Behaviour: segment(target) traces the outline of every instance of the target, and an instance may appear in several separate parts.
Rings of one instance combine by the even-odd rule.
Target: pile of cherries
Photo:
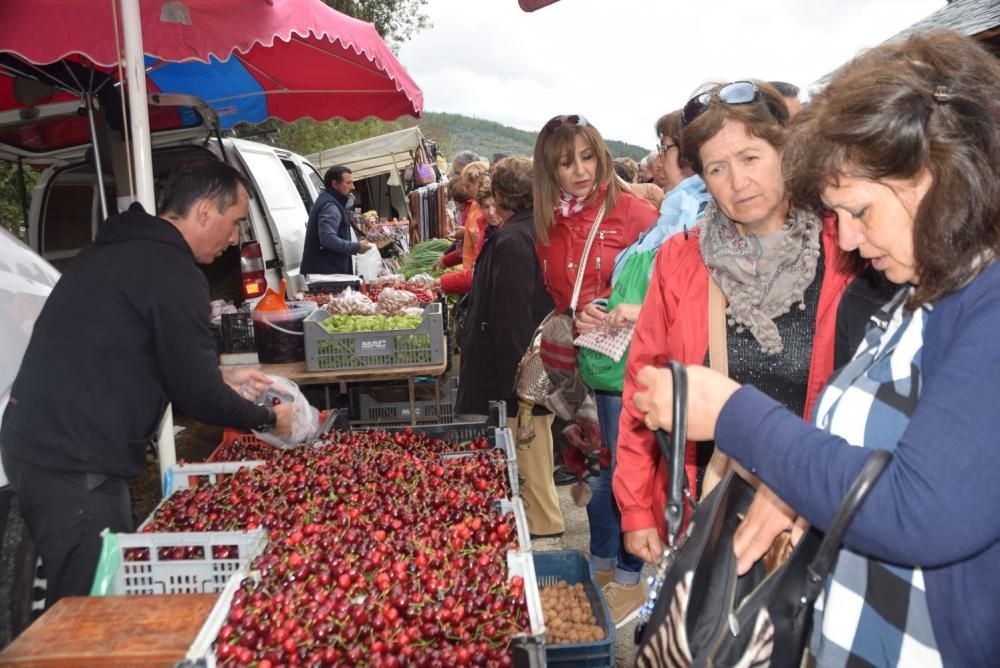
[[[175,491],[143,529],[160,532],[268,529],[269,547],[250,564],[260,579],[246,579],[233,597],[229,614],[216,639],[215,652],[223,666],[331,665],[413,666],[511,665],[509,646],[513,635],[529,631],[522,578],[507,578],[506,551],[518,548],[514,515],[500,515],[495,502],[510,495],[505,457],[482,438],[461,446],[407,430],[397,434],[374,432],[333,432],[309,447],[269,451],[265,457],[248,443],[234,442],[230,454],[268,460],[262,467],[242,469],[209,485]],[[437,456],[462,450],[461,457]]]

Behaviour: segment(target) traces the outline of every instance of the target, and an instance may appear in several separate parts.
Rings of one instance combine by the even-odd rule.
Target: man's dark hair
[[[228,164],[217,160],[200,159],[185,163],[177,167],[168,175],[161,192],[158,214],[170,213],[182,218],[188,215],[192,206],[201,199],[211,199],[220,213],[236,203],[238,196],[238,188],[241,184],[249,195],[251,188],[249,180]]]
[[[628,168],[624,165],[626,164],[615,159],[615,174],[617,174],[620,179],[626,183],[632,183],[632,174],[629,173]]]
[[[323,181],[326,188],[332,188],[332,182],[339,182],[342,180],[344,174],[351,174],[353,173],[351,169],[342,165],[336,165],[329,168],[325,173]]]
[[[800,92],[800,88],[793,84],[781,81],[770,81],[769,84],[778,91],[782,97],[797,98]]]

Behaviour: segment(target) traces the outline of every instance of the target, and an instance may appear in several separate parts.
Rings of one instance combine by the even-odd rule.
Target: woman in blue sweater
[[[759,477],[816,528],[825,529],[872,448],[894,451],[894,459],[855,518],[815,615],[812,649],[819,665],[995,666],[1000,658],[1000,373],[1000,189],[1000,61],[973,40],[947,31],[876,47],[847,64],[798,117],[783,158],[798,201],[809,199],[837,213],[841,247],[858,251],[901,290],[873,320],[852,361],[834,375],[817,403],[812,427],[752,386],[742,386],[703,367],[689,367],[689,438],[714,442]],[[669,373],[646,366],[637,379],[647,390],[634,396],[649,428],[670,428],[672,386]],[[784,527],[746,518],[734,544],[744,572]]]

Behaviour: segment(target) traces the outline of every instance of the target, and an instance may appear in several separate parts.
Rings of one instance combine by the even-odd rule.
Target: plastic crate
[[[520,497],[520,484],[513,436],[509,428],[505,427],[501,429],[495,427],[492,431],[490,440],[494,449],[502,450],[505,455],[505,462],[512,496]],[[476,450],[441,453],[442,458],[458,458],[471,456],[475,454]]]
[[[257,349],[255,343],[253,322],[250,313],[223,313],[220,318],[221,326],[221,341],[222,347],[220,352],[224,354],[245,353],[256,353]]]
[[[482,436],[487,437],[495,441],[494,429],[506,427],[506,402],[489,402],[490,414],[484,422],[462,422],[428,425],[420,425],[411,428],[432,438],[454,441],[458,443],[466,443]],[[396,426],[385,428],[390,433],[402,431],[410,426]]]
[[[515,637],[511,647],[514,658],[514,665],[522,666],[526,665],[535,668],[545,666],[545,648],[544,643],[545,625],[535,568],[535,564],[532,553],[508,551],[507,555],[508,569],[508,577],[521,576],[524,582],[525,601],[528,612],[530,633]]]
[[[517,576],[523,577],[526,604],[528,611],[530,633],[516,638],[512,650],[524,658],[524,663],[516,661],[515,665],[527,665],[533,668],[540,668],[545,665],[543,640],[545,629],[540,600],[531,555],[510,550],[507,554],[508,579]],[[238,571],[231,574],[212,610],[189,648],[184,660],[176,664],[177,668],[214,668],[217,664],[213,645],[221,628],[227,619],[233,596],[246,578],[257,580],[259,576],[257,572]]]
[[[267,533],[264,528],[248,532],[201,532],[120,534],[116,536],[119,562],[108,595],[153,595],[187,593],[214,593],[222,590],[233,573],[247,568],[251,560],[267,546]],[[173,550],[179,548],[186,551],[185,559],[172,559],[160,554],[160,550]],[[132,556],[136,550],[144,551],[137,556],[143,560],[126,560],[126,556]]]
[[[406,386],[383,386],[379,388],[356,388],[352,390],[352,405],[357,405],[358,425],[378,427],[412,425],[411,407],[407,395]],[[458,378],[452,377],[442,386],[433,385],[432,390],[441,392],[436,398],[414,400],[413,410],[416,422],[426,421],[437,423],[449,423],[453,420],[454,408],[458,390]],[[380,401],[376,393],[380,391],[393,397],[391,401]],[[428,384],[418,383],[418,388]]]
[[[244,468],[255,468],[264,464],[264,460],[250,460],[238,462],[213,462],[182,464],[171,466],[167,471],[164,477],[164,498],[157,507],[167,500],[174,491],[181,489],[187,489],[203,483],[213,484],[220,479],[233,474]],[[143,526],[148,522],[149,518],[140,526]]]
[[[545,645],[545,657],[546,665],[561,665],[586,667],[590,668],[612,666],[614,662],[614,644],[616,640],[616,631],[611,619],[607,604],[597,585],[591,564],[580,551],[565,550],[533,553],[532,557],[538,586],[543,587],[561,580],[570,584],[583,583],[586,595],[591,604],[595,618],[605,631],[606,635],[603,640],[591,642],[554,645],[550,644]]]
[[[313,371],[396,368],[440,364],[445,361],[445,351],[442,310],[440,302],[426,305],[422,323],[413,329],[364,332],[329,333],[319,324],[331,316],[326,310],[320,309],[309,315],[304,322],[306,370]]]

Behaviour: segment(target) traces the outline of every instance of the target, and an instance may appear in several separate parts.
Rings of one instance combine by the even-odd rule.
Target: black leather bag
[[[672,474],[665,517],[670,548],[661,569],[662,588],[640,643],[636,665],[642,667],[723,666],[761,666],[799,668],[810,632],[813,606],[837,557],[844,534],[866,496],[891,459],[891,452],[874,450],[842,502],[825,537],[810,529],[795,547],[788,559],[770,574],[765,573],[763,558],[744,576],[737,576],[733,542],[735,531],[752,502],[755,489],[732,472],[707,496],[695,511],[686,536],[676,543],[681,523],[686,479],[683,469],[686,436],[687,386],[685,368],[673,360],[669,365],[674,377],[674,431],[670,436],[658,431],[657,442]]]

